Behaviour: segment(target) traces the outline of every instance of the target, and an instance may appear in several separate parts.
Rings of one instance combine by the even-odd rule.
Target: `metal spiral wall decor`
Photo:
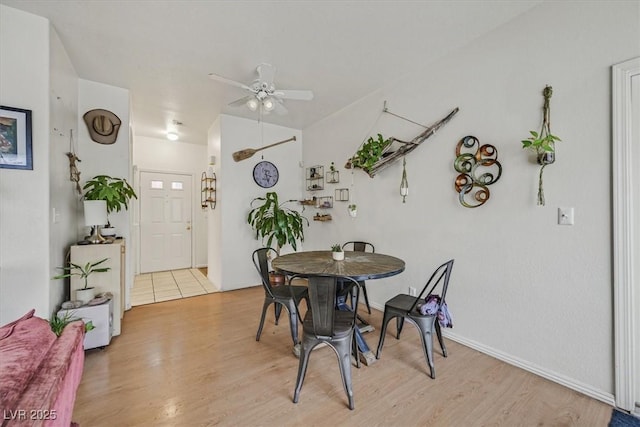
[[[455,180],[455,189],[459,194],[459,201],[464,207],[473,208],[483,205],[490,197],[488,186],[497,182],[501,175],[502,171],[501,164],[497,161],[498,153],[496,148],[488,143],[481,146],[479,140],[474,136],[469,135],[462,138],[458,143],[456,147],[456,158],[454,162],[454,168],[459,174]]]

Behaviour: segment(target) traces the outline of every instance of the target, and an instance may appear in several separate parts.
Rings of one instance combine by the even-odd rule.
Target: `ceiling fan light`
[[[259,105],[257,100],[253,98],[252,98],[248,100],[246,104],[248,108],[252,111],[256,111]]]
[[[266,112],[267,111],[271,111],[274,109],[275,105],[274,101],[270,98],[268,98],[263,101],[263,106]]]
[[[172,141],[176,141],[179,138],[177,133],[173,132],[167,132],[166,136],[168,140]]]

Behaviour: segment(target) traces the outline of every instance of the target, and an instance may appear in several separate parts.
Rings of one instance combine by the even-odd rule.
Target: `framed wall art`
[[[20,169],[33,170],[32,147],[32,127],[31,110],[22,109],[4,106],[0,106],[0,168]]]

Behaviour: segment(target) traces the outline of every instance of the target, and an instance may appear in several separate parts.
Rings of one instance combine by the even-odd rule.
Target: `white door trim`
[[[635,402],[640,400],[640,396],[635,396],[636,390],[635,385],[640,379],[636,359],[640,342],[637,338],[640,333],[640,328],[634,327],[635,311],[639,309],[634,303],[634,261],[636,254],[634,246],[634,225],[638,217],[634,211],[632,161],[633,148],[632,139],[631,77],[640,74],[640,57],[612,66],[612,119],[613,145],[612,149],[613,199],[613,257],[615,368],[615,390],[616,406],[632,413],[635,409]],[[635,176],[635,181],[637,186],[639,176]]]

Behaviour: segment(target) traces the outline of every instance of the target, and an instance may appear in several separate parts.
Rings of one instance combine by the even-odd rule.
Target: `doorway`
[[[146,273],[190,268],[192,263],[192,175],[171,173],[141,171],[140,176],[140,273]]]

